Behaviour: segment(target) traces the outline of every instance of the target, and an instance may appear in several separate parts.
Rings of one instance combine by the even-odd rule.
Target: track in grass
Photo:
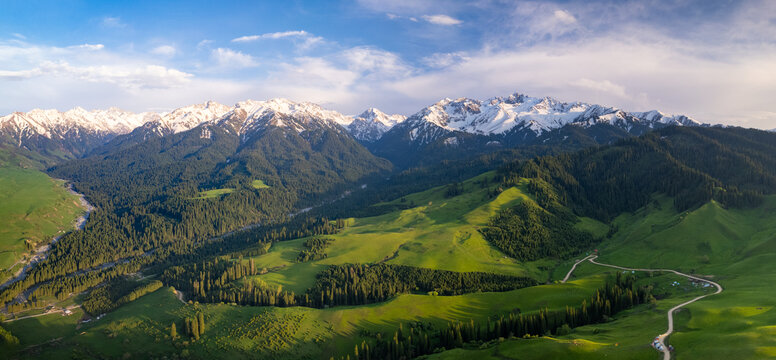
[[[668,330],[657,337],[658,344],[655,347],[664,354],[664,360],[670,360],[671,356],[671,352],[665,340],[674,332],[674,326],[673,313],[677,310],[685,306],[711,295],[720,294],[723,290],[722,286],[715,282],[669,269],[652,269],[630,268],[601,263],[594,260],[599,256],[592,254],[580,260],[576,261],[561,283],[565,283],[579,264],[586,261],[596,265],[629,271],[652,272],[670,272],[690,279],[708,283],[716,287],[717,291],[711,294],[706,294],[699,296],[675,306],[668,310],[667,314],[668,322]]]

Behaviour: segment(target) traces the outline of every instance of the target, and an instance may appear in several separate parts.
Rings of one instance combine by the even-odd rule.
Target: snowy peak
[[[386,132],[395,125],[404,121],[407,117],[397,114],[389,115],[375,108],[369,108],[354,118],[352,122],[347,127],[348,131],[358,140],[366,142],[373,142],[378,140]]]
[[[208,102],[179,108],[163,115],[155,122],[151,124],[146,124],[146,127],[151,128],[160,136],[163,136],[189,130],[204,123],[213,121],[228,112],[232,108],[213,101]]]
[[[630,132],[634,127],[643,128],[652,128],[672,125],[687,126],[698,126],[702,124],[683,115],[667,115],[657,111],[627,113],[620,109],[578,102],[568,103],[550,97],[536,98],[515,92],[505,97],[496,97],[483,101],[466,98],[453,99],[446,98],[410,116],[407,121],[394,128],[409,135],[410,140],[428,143],[435,141],[445,133],[455,131],[481,135],[501,135],[514,132],[530,133],[535,137],[570,124],[588,127],[598,124],[608,124],[622,128]]]
[[[250,100],[239,102],[228,112],[215,121],[219,125],[224,126],[227,130],[236,132],[245,140],[254,132],[271,127],[276,127],[294,130],[299,133],[315,128],[330,128],[341,130],[340,125],[348,125],[353,120],[338,112],[324,109],[319,105],[307,102],[295,102],[285,99],[277,98],[265,101]]]
[[[398,114],[389,115],[375,108],[369,108],[353,119],[356,120],[360,120],[366,122],[376,122],[382,124],[386,126],[391,127],[405,120],[406,116]]]
[[[144,113],[136,114],[116,108],[111,108],[107,110],[97,110],[89,111],[78,107],[64,112],[53,110],[44,110],[36,109],[26,113],[17,112],[0,118],[0,129],[6,132],[21,136],[40,136],[51,139],[60,138],[70,131],[87,131],[102,135],[127,133],[146,122],[159,117],[155,113]]]

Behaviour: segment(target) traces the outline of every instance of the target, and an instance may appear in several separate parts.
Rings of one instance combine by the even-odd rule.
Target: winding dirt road
[[[575,262],[572,267],[561,282],[561,283],[565,283],[569,278],[577,266],[579,264],[587,260],[595,257],[596,255],[591,254],[584,258]]]
[[[629,271],[656,272],[669,272],[694,280],[711,284],[717,288],[717,292],[702,295],[675,306],[668,310],[667,314],[668,322],[668,328],[666,332],[657,337],[664,360],[671,360],[671,353],[668,347],[667,338],[674,332],[674,326],[673,313],[677,310],[687,305],[709,296],[721,293],[723,290],[722,286],[715,282],[702,278],[686,274],[670,269],[650,269],[630,268],[596,262],[597,255],[588,255],[588,256],[576,262],[575,263],[562,281],[564,283],[566,282],[578,264],[586,260],[593,264],[606,267]]]

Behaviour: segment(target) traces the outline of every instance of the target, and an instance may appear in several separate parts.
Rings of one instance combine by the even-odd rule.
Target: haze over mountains
[[[78,108],[64,112],[53,110],[35,110],[25,113],[17,112],[0,118],[0,135],[5,143],[61,159],[78,158],[140,143],[154,137],[162,137],[190,130],[200,126],[216,126],[247,141],[259,131],[271,127],[287,128],[299,133],[322,127],[350,134],[375,154],[386,158],[400,166],[408,166],[423,161],[423,153],[446,152],[469,154],[499,147],[512,147],[524,145],[590,144],[603,143],[630,136],[640,135],[651,130],[672,125],[687,126],[701,126],[700,122],[683,115],[668,115],[656,110],[645,112],[629,112],[616,108],[579,102],[563,102],[549,97],[537,98],[515,93],[508,96],[480,100],[466,98],[444,99],[409,116],[387,114],[373,107],[356,116],[347,116],[312,103],[277,99],[264,101],[246,100],[229,107],[212,101],[179,108],[167,113],[131,113],[114,108],[90,111]],[[201,136],[207,136],[204,129]]]

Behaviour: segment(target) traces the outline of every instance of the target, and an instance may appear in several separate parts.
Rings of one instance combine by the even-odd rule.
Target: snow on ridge
[[[585,126],[591,126],[601,122],[614,125],[632,122],[641,122],[651,127],[655,124],[687,126],[698,126],[702,123],[683,115],[667,115],[658,111],[638,112],[629,113],[616,108],[579,102],[566,103],[550,97],[536,98],[516,92],[505,97],[494,97],[483,101],[466,98],[451,99],[446,98],[419,111],[408,118],[405,127],[416,128],[428,124],[450,131],[458,131],[483,135],[502,134],[515,129],[528,129],[537,135],[574,123],[579,123]]]
[[[244,137],[243,139],[255,130],[272,126],[292,129],[300,133],[312,127],[326,127],[335,129],[339,131],[344,131],[342,127],[351,123],[353,119],[336,111],[324,109],[320,105],[308,102],[296,102],[282,98],[275,98],[263,101],[247,100],[239,102],[228,112],[213,122],[220,124],[228,124],[227,130],[232,129]]]
[[[354,117],[352,122],[346,127],[352,136],[361,141],[373,142],[379,140],[380,137],[394,126],[406,120],[406,116],[397,114],[389,115],[373,107],[366,110],[359,115]]]

